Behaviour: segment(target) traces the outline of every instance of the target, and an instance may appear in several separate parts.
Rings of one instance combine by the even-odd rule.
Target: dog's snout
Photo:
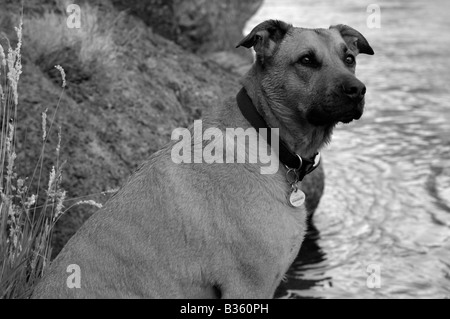
[[[343,84],[342,89],[343,89],[343,93],[353,100],[360,100],[364,97],[366,92],[366,88],[364,84],[358,80],[354,81],[349,81]]]

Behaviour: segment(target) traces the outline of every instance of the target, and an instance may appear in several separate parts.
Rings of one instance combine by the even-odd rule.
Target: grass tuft
[[[113,21],[106,23],[100,23],[100,20],[109,21],[109,17],[103,17],[98,8],[85,3],[81,10],[81,28],[68,28],[67,23],[68,16],[54,11],[47,11],[41,16],[33,16],[25,18],[24,22],[25,36],[27,47],[31,50],[26,50],[27,57],[34,63],[40,66],[44,73],[50,74],[55,66],[63,63],[70,66],[68,73],[70,83],[80,82],[94,78],[98,80],[112,77],[111,70],[113,70],[117,60],[117,51],[110,25]],[[65,12],[65,6],[64,1],[60,1],[60,11]]]
[[[30,181],[21,178],[15,173],[17,108],[19,104],[19,97],[17,91],[22,70],[21,59],[22,37],[22,20],[16,29],[17,43],[14,49],[9,46],[6,50],[0,45],[0,96],[1,125],[0,148],[0,298],[25,298],[29,296],[35,283],[43,274],[50,260],[52,231],[57,221],[64,212],[64,201],[66,194],[61,187],[62,166],[59,160],[59,152],[58,150],[56,164],[51,173],[50,181],[43,200],[44,205],[38,211],[36,206],[39,198],[39,189],[34,191],[29,189]],[[51,128],[47,131],[47,115],[45,111],[42,116],[43,131],[42,140],[42,155],[45,151],[45,143]],[[42,167],[42,157],[36,165]]]
[[[65,69],[60,65],[46,59],[59,73],[61,78],[61,93],[54,112],[49,116],[47,107],[41,114],[42,132],[42,143],[40,155],[31,178],[21,178],[16,173],[16,145],[17,109],[19,105],[18,87],[22,69],[22,46],[23,30],[37,32],[30,44],[36,57],[45,56],[50,47],[57,51],[64,45],[81,45],[78,54],[84,67],[88,68],[93,59],[105,58],[105,54],[109,55],[112,51],[100,54],[103,45],[110,46],[109,39],[92,30],[79,34],[58,34],[56,24],[61,22],[62,17],[50,12],[42,18],[34,18],[23,21],[21,17],[19,26],[15,28],[17,38],[16,47],[12,48],[8,39],[4,37],[8,45],[7,49],[0,44],[0,118],[1,122],[0,141],[0,298],[29,298],[36,283],[42,277],[50,263],[52,252],[51,243],[55,226],[59,219],[72,207],[80,205],[89,205],[99,208],[103,206],[91,200],[80,200],[66,208],[64,202],[73,202],[74,199],[66,199],[67,195],[61,186],[64,163],[60,159],[61,137],[61,126],[58,131],[58,141],[55,151],[56,157],[50,173],[47,187],[41,187],[45,147],[52,132],[58,110],[67,85]],[[95,9],[88,17],[96,17]],[[31,185],[37,185],[35,190]],[[91,68],[88,72],[95,72]],[[36,179],[37,183],[32,182]]]

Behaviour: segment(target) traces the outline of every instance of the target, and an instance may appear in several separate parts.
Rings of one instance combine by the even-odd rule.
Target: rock
[[[120,0],[112,0],[113,4],[122,9],[126,9],[140,18],[157,33],[176,42],[184,48],[193,52],[202,53],[232,50],[243,37],[242,31],[249,18],[254,15],[264,0],[250,0],[246,1],[234,0],[147,0],[143,1],[137,0],[128,1]],[[250,57],[243,48],[238,51],[245,56]]]
[[[246,58],[239,54],[228,51],[222,51],[218,52],[210,53],[203,56],[209,59],[214,62],[217,63],[218,67],[224,68],[226,70],[237,74],[241,76],[245,75],[249,70],[251,66],[251,62]]]
[[[168,39],[175,41],[179,33],[174,12],[174,0],[113,0],[110,2],[120,10],[125,10],[131,14],[140,18],[144,23],[152,28],[154,32]]]

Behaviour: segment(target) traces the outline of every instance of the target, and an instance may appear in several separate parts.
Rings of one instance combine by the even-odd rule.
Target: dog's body
[[[271,298],[285,273],[299,251],[306,229],[306,209],[292,207],[286,197],[292,188],[286,180],[286,170],[282,164],[275,175],[261,175],[261,164],[175,164],[171,158],[172,143],[151,157],[129,180],[122,190],[111,199],[102,210],[93,215],[70,241],[53,263],[48,273],[35,290],[34,298],[138,298]],[[312,30],[298,29],[284,23],[270,20],[260,25],[239,44],[248,47],[254,46],[259,59],[242,82],[254,105],[270,126],[280,128],[280,137],[295,153],[311,158],[329,139],[333,128],[338,121],[348,122],[362,115],[364,90],[354,76],[354,68],[346,64],[343,49],[353,54],[373,52],[365,39],[353,29],[340,25],[329,30]],[[203,129],[214,127],[223,131],[227,128],[251,128],[250,124],[240,111],[233,98],[203,121]],[[67,281],[70,274],[67,270],[70,265],[79,265],[81,288],[68,288]],[[308,66],[308,60],[300,67],[296,62],[306,51],[322,65]],[[344,93],[336,93],[336,87],[342,84]]]

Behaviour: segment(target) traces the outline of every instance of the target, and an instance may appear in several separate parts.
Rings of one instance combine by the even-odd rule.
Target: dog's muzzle
[[[336,79],[337,84],[332,92],[328,96],[328,98],[324,98],[325,103],[321,105],[320,101],[312,104],[312,106],[308,111],[306,117],[311,124],[320,126],[337,124],[338,122],[349,123],[354,120],[358,120],[363,116],[364,109],[366,89],[365,85],[354,76],[346,76],[337,80]]]
[[[364,100],[366,92],[366,88],[364,84],[355,77],[351,78],[342,83],[341,90],[343,96],[347,103],[351,108],[350,110],[344,112],[340,117],[339,121],[344,123],[348,123],[354,120],[358,120],[362,117],[364,109]]]

